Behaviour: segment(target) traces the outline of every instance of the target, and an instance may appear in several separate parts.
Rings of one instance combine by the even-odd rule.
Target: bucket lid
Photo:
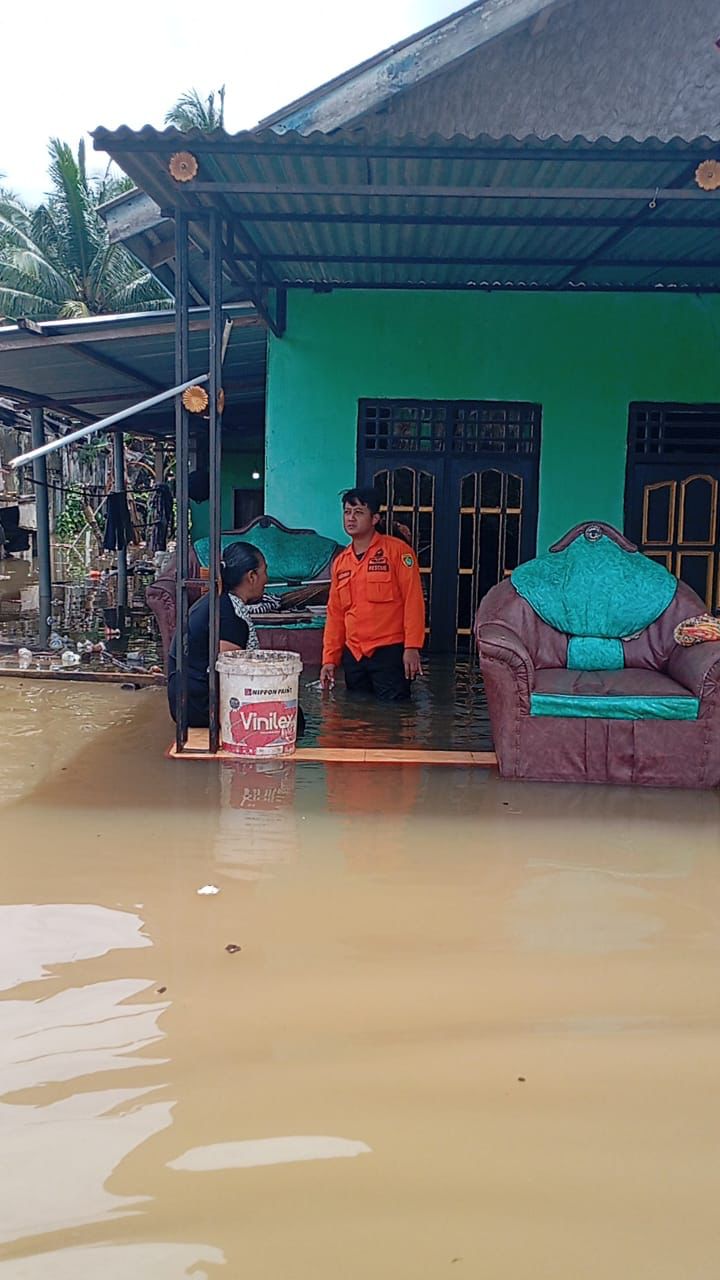
[[[219,654],[216,663],[216,670],[226,675],[235,675],[261,678],[270,677],[285,677],[299,674],[304,667],[299,653],[289,651],[256,649],[248,650],[227,651]]]

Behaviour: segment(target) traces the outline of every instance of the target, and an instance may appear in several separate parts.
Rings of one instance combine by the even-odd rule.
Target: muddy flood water
[[[720,1026],[720,797],[716,794],[511,785],[480,769],[170,762],[164,691],[6,681],[0,688],[0,1280],[175,1280],[221,1276],[237,1280],[713,1280],[719,1274]]]

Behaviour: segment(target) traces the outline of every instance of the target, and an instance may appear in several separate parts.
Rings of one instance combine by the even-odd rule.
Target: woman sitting
[[[257,548],[247,542],[236,542],[227,547],[221,565],[222,590],[219,599],[219,652],[258,649],[259,643],[249,606],[262,599],[268,576],[265,558]],[[188,691],[187,720],[188,727],[209,727],[209,688],[208,684],[210,596],[209,591],[191,607],[188,616]],[[177,632],[170,647],[168,663],[168,697],[171,716],[176,719],[178,684],[176,665]],[[302,711],[298,708],[298,737],[305,727]]]

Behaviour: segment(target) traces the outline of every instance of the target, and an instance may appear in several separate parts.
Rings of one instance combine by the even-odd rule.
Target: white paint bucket
[[[303,665],[298,653],[285,651],[251,650],[220,653],[218,660],[221,739],[223,749],[246,758],[266,758],[292,755],[295,749],[297,722],[299,676]]]

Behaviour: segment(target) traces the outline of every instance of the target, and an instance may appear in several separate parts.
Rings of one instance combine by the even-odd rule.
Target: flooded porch
[[[507,784],[487,770],[277,764],[180,766],[163,759],[169,733],[164,692],[14,681],[0,683],[0,810],[4,876],[0,918],[0,1145],[0,1274],[4,1280],[196,1279],[219,1275],[285,1280],[500,1276],[523,1280],[607,1280],[609,1274],[668,1280],[713,1274],[716,1258],[718,1013],[716,981],[720,903],[720,796],[715,794]]]

